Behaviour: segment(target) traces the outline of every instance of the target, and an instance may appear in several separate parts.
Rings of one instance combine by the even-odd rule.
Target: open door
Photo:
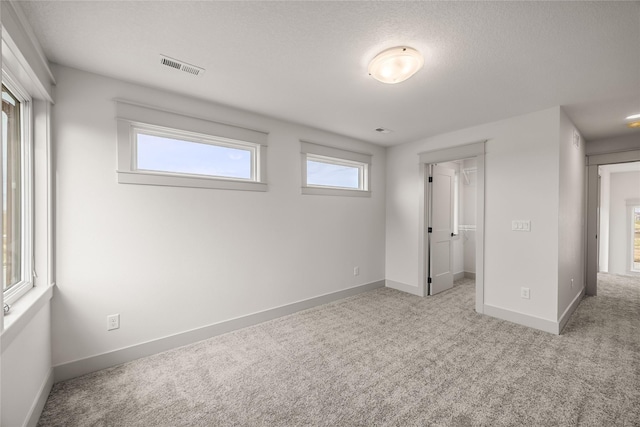
[[[454,178],[455,170],[432,164],[431,170],[429,200],[430,211],[428,225],[429,258],[428,263],[428,283],[429,295],[433,295],[453,287],[453,249],[452,244],[453,228],[453,210]]]

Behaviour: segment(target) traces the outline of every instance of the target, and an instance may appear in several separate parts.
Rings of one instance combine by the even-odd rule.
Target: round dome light
[[[415,49],[408,47],[395,47],[386,50],[378,54],[370,63],[368,69],[370,75],[377,80],[384,83],[391,84],[399,83],[409,78],[422,68],[424,64],[424,60],[421,54]]]

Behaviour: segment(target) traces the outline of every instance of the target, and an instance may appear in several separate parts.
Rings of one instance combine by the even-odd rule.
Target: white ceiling
[[[469,126],[562,105],[587,140],[639,132],[624,127],[625,117],[640,112],[640,2],[333,2],[91,1],[19,1],[50,61],[116,78],[162,88],[389,146]],[[367,64],[380,50],[399,45],[410,45],[426,55],[426,65],[417,75],[398,85],[384,85],[367,76]],[[160,65],[160,53],[207,69],[203,75],[195,76]],[[373,130],[378,127],[392,129],[392,134],[378,134]]]

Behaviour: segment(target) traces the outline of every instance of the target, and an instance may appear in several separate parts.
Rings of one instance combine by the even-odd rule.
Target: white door
[[[452,245],[453,219],[454,170],[433,164],[430,184],[430,217],[428,229],[429,249],[429,295],[433,295],[453,287],[453,249]]]

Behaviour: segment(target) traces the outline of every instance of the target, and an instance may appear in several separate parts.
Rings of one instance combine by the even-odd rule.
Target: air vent
[[[183,62],[160,54],[161,60],[161,64],[175,69],[183,71],[190,74],[197,75],[204,73],[205,69]]]
[[[573,132],[573,146],[574,144],[575,148],[579,148],[580,146],[581,141],[581,137],[577,130],[574,129]]]

